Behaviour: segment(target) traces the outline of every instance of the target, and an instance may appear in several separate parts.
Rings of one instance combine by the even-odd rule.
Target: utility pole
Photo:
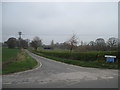
[[[19,36],[19,41],[21,38],[22,32],[18,32]]]
[[[19,46],[21,49],[21,38],[22,32],[18,32],[19,36]]]

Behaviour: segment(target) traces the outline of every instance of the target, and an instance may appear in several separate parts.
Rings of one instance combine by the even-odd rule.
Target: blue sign
[[[114,62],[114,58],[107,58],[106,61]]]

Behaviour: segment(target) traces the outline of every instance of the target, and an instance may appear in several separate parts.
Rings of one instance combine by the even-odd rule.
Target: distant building
[[[46,45],[42,48],[47,49],[53,49],[50,45]]]

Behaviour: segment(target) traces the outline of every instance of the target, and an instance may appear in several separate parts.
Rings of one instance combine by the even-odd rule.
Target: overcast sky
[[[22,38],[27,39],[27,38],[31,40],[34,38],[32,37],[38,36],[42,39],[44,44],[50,44],[51,40],[53,40],[56,42],[63,42],[69,39],[72,35],[72,34],[76,34],[78,36],[79,40],[79,41],[83,41],[88,42],[92,40],[94,41],[98,38],[100,37],[105,39],[106,40],[111,37],[118,37],[118,3],[116,2],[74,2],[76,3],[70,2],[67,3],[63,2],[64,3],[58,2],[59,3],[51,2],[35,2],[37,3],[31,2],[32,3],[28,2],[27,3],[23,2],[15,2],[17,3],[11,2],[6,2],[2,3],[2,28],[3,34],[2,32],[3,38],[2,36],[3,41],[7,40],[9,37],[13,37],[18,38],[18,32],[20,31],[23,33]],[[1,8],[1,3],[0,6]]]

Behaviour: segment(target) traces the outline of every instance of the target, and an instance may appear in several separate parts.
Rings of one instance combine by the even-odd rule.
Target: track
[[[3,88],[118,88],[118,70],[104,69],[88,68],[82,67],[66,64],[52,60],[36,55],[26,50],[26,51],[29,55],[35,59],[40,63],[38,67],[34,69],[28,71],[15,73],[13,74],[7,75],[3,75]]]

